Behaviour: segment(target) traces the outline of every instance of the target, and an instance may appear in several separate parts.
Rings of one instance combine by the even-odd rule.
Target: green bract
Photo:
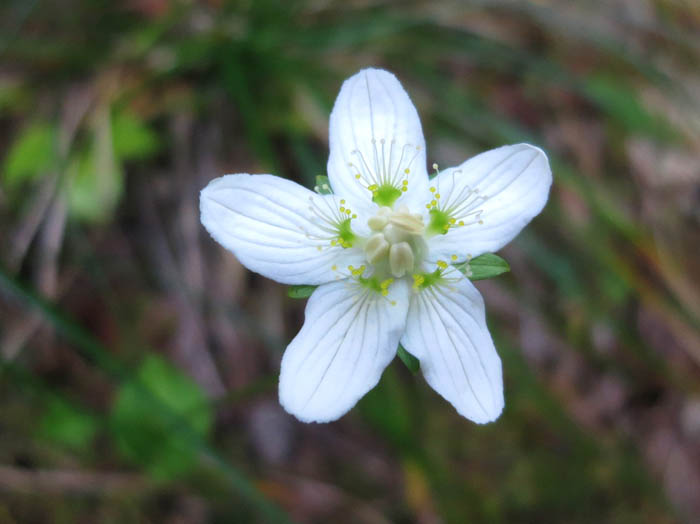
[[[497,255],[490,253],[486,253],[475,258],[455,266],[471,280],[475,281],[494,277],[510,271],[510,266],[504,259]]]

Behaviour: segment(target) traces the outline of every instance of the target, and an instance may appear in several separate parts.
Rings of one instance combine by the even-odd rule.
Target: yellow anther
[[[451,260],[454,261],[456,261],[458,258],[458,256],[454,254],[451,256]]]
[[[407,185],[408,185],[408,180],[403,180],[402,183],[404,186]]]
[[[406,192],[407,190],[407,186],[403,186],[401,189],[402,192]]]
[[[361,276],[364,272],[366,268],[366,266],[364,265],[360,265],[362,266],[356,268],[353,266],[348,266],[348,268],[353,276],[357,277]]]
[[[428,209],[432,208],[431,207],[431,206],[429,203],[424,206]]]
[[[412,276],[414,281],[413,286],[414,289],[418,289],[424,282],[426,278],[422,275],[418,274],[413,274]]]
[[[405,174],[409,174],[410,173],[410,169],[408,168],[407,167],[404,171]]]
[[[337,264],[336,266],[335,264],[331,266],[332,271],[336,271],[337,269]]]
[[[460,220],[458,224],[460,226],[464,226],[465,224],[463,220]]]
[[[372,191],[376,191],[378,188],[379,187],[375,184],[371,184],[373,185],[368,186],[368,190]]]
[[[449,220],[450,224],[454,224],[456,223],[456,219],[452,217],[451,216]]]
[[[355,174],[355,178],[359,180],[361,177],[361,175],[359,174]]]
[[[341,199],[340,202],[341,205],[343,205],[347,202],[343,199]]]
[[[435,200],[433,200],[430,202],[432,206],[436,206],[437,205],[437,201]]]
[[[438,199],[440,198],[440,194],[439,193],[435,193],[435,198]]]
[[[349,209],[345,209],[345,212],[347,215],[351,215],[352,211]]]
[[[354,219],[357,218],[357,214],[352,214],[352,218]]]
[[[430,191],[431,193],[435,193],[436,192],[436,188],[434,187],[430,187]]]
[[[397,301],[393,300],[389,303],[393,306],[396,306],[396,302]]]
[[[345,212],[345,207],[342,206],[338,209],[340,209],[340,212]]]
[[[338,243],[338,239],[332,239],[331,242],[331,246],[336,246]]]
[[[437,265],[440,269],[444,270],[447,269],[448,265],[445,261],[441,260],[439,260],[437,261]]]

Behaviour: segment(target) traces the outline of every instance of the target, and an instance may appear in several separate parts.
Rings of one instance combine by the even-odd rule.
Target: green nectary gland
[[[345,247],[351,247],[356,239],[356,237],[352,230],[351,223],[351,219],[349,218],[344,220],[338,224],[338,236],[342,241],[342,245]]]
[[[445,234],[449,228],[449,215],[443,211],[434,208],[429,211],[430,217],[430,221],[427,227],[427,232],[434,235],[439,234]]]
[[[401,195],[402,191],[391,185],[386,184],[379,187],[373,191],[373,195],[372,199],[377,205],[382,206],[391,207],[395,202]]]
[[[436,269],[436,270],[430,273],[422,273],[419,275],[423,277],[422,282],[418,286],[421,290],[429,287],[437,283],[442,277],[442,273],[440,269]]]
[[[380,281],[378,278],[374,277],[365,278],[360,276],[358,279],[361,285],[379,293],[381,292]]]

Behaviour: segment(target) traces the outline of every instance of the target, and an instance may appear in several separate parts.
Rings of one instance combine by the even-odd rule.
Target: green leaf
[[[289,287],[287,293],[290,298],[301,299],[310,297],[313,292],[317,286],[309,285],[294,285]]]
[[[157,479],[171,479],[189,470],[197,458],[196,449],[192,447],[185,433],[178,430],[173,417],[157,407],[158,403],[168,407],[171,413],[183,419],[198,436],[205,437],[212,423],[212,414],[206,398],[198,385],[160,357],[151,354],[145,358],[134,377],[123,384],[117,394],[110,417],[111,427],[120,452],[127,458],[142,466]],[[152,394],[159,402],[149,402],[148,393]]]
[[[56,164],[57,158],[55,145],[56,139],[56,131],[54,126],[45,122],[37,122],[25,128],[18,136],[8,152],[3,168],[3,176],[8,186],[15,186],[24,181],[34,179],[45,173]]]
[[[485,253],[467,262],[454,265],[471,280],[481,280],[491,278],[510,271],[510,266],[504,259],[497,255],[490,253]]]
[[[46,410],[39,422],[39,434],[44,438],[76,450],[84,449],[91,441],[97,431],[97,422],[91,415],[62,400],[54,398],[50,400]]]
[[[331,194],[333,193],[330,185],[328,177],[324,175],[316,175],[316,184],[313,190],[320,194]]]
[[[160,148],[160,141],[158,135],[149,128],[139,117],[132,113],[128,112],[123,112],[115,114],[111,122],[112,127],[111,131],[112,135],[114,152],[115,157],[120,161],[137,160],[147,159],[157,153]]]
[[[399,344],[397,352],[398,355],[401,360],[411,372],[415,374],[419,371],[420,367],[420,361],[414,356],[406,350],[403,346]]]
[[[93,135],[85,148],[76,151],[69,160],[67,170],[67,178],[69,182],[67,187],[69,210],[72,217],[78,220],[86,222],[102,222],[110,218],[123,192],[123,173],[115,155],[114,145],[112,139],[109,111],[103,109],[94,125]]]
[[[69,183],[67,187],[69,210],[72,217],[78,220],[86,222],[102,222],[111,216],[123,190],[123,178],[122,173],[118,166],[109,162],[99,168],[100,161],[97,157],[97,152],[93,147],[74,154],[70,160],[67,169]]]
[[[585,85],[586,93],[603,109],[606,118],[625,128],[626,132],[642,134],[664,140],[674,138],[674,132],[668,122],[659,116],[649,112],[643,104],[636,89],[617,78],[603,75],[590,76]]]

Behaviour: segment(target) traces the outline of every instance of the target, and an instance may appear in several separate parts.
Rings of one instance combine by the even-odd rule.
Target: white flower
[[[501,363],[486,324],[483,300],[474,285],[453,266],[486,252],[495,252],[509,242],[545,205],[552,179],[547,157],[539,148],[524,144],[501,147],[473,157],[457,167],[445,170],[429,181],[423,135],[417,112],[398,80],[390,72],[366,68],[344,82],[330,117],[330,155],[327,168],[333,194],[320,195],[288,180],[269,175],[234,174],[215,179],[201,193],[201,221],[214,239],[234,253],[247,268],[282,283],[319,285],[307,302],[304,326],[287,348],[281,363],[279,395],[282,406],[302,421],[326,422],[339,418],[378,382],[383,371],[396,354],[399,342],[418,359],[426,381],[464,416],[480,424],[498,418],[504,405]]]

